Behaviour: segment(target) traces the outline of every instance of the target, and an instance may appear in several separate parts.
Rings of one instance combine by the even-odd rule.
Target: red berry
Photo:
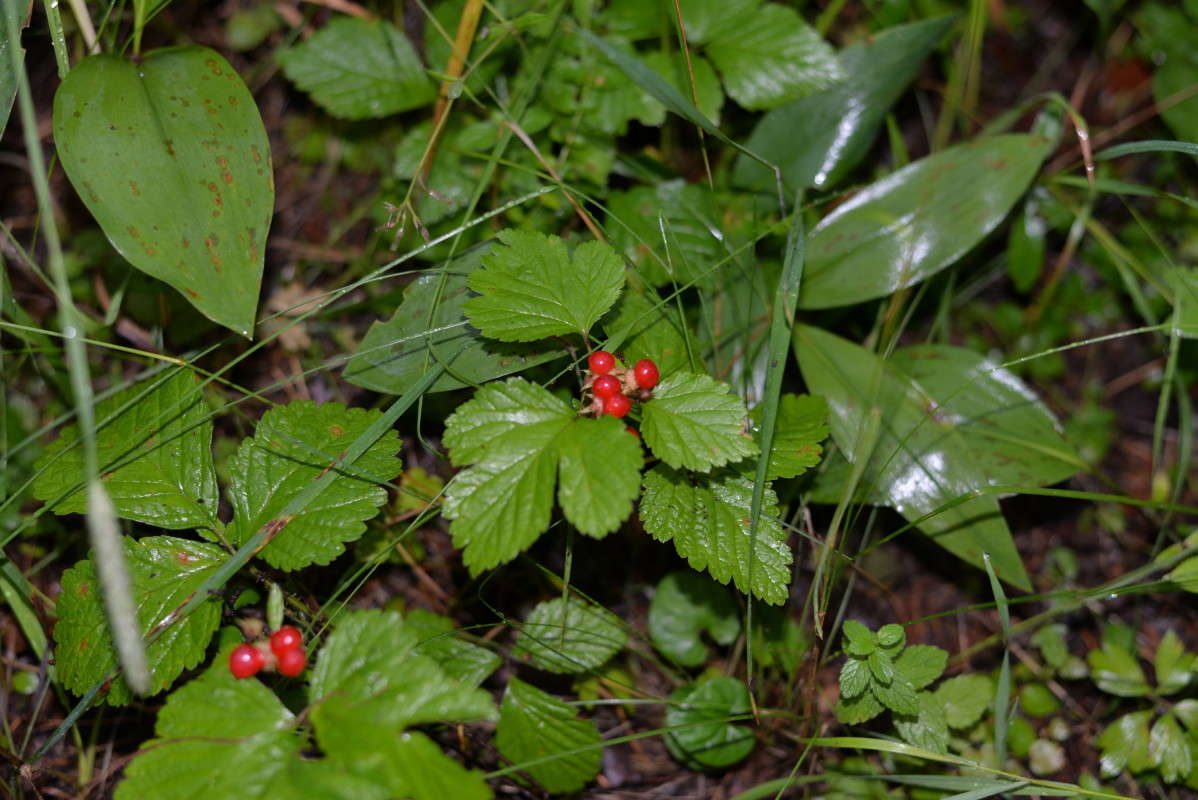
[[[639,440],[641,437],[638,431],[630,426],[626,426],[626,432],[632,435]]]
[[[262,669],[265,660],[261,650],[249,644],[241,644],[234,648],[230,654],[229,665],[230,670],[234,677],[241,679],[247,678],[252,676]]]
[[[659,382],[660,374],[657,365],[650,359],[641,359],[635,365],[633,371],[636,382],[639,387],[646,389],[652,389]]]
[[[601,350],[591,353],[588,359],[588,364],[591,371],[600,375],[608,373],[615,367],[615,358],[610,352]]]
[[[277,657],[281,656],[284,652],[296,649],[302,646],[302,635],[297,629],[291,626],[282,626],[270,636],[270,649]]]
[[[595,396],[605,400],[621,393],[622,387],[620,380],[611,375],[601,375],[592,382],[592,391]]]
[[[631,408],[632,402],[628,397],[622,394],[617,394],[603,400],[603,413],[619,418],[623,417],[628,413]]]
[[[293,649],[287,650],[280,654],[277,654],[277,670],[283,675],[289,677],[295,677],[302,673],[306,667],[307,663],[306,653],[302,648],[298,647]]]

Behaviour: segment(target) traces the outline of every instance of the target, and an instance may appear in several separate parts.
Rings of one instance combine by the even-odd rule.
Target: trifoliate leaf
[[[1125,697],[1135,697],[1147,695],[1151,691],[1145,674],[1133,653],[1105,638],[1101,649],[1090,651],[1088,657],[1093,679],[1100,689],[1110,694]]]
[[[750,509],[753,487],[751,479],[728,473],[693,479],[662,464],[645,474],[639,515],[646,531],[659,541],[672,541],[677,551],[695,570],[707,570],[714,579],[725,584],[732,579],[739,590],[776,605],[783,604],[789,595],[791,552],[786,541],[786,534],[778,520],[777,498],[771,488],[766,491],[755,543],[750,539]]]
[[[1166,783],[1176,783],[1189,775],[1193,767],[1193,759],[1189,742],[1172,714],[1165,714],[1152,726],[1149,737],[1148,750],[1153,766],[1157,767]]]
[[[948,726],[958,730],[968,728],[980,720],[992,704],[994,696],[994,687],[990,677],[980,674],[965,674],[946,679],[935,691],[936,698],[943,705]]]
[[[217,485],[211,450],[212,428],[208,408],[197,385],[197,378],[188,370],[182,369],[142,382],[97,403],[95,412],[97,422],[96,443],[101,477],[118,516],[167,529],[215,528],[217,521]],[[76,425],[70,425],[46,449],[36,466],[40,473],[32,486],[35,498],[52,503],[55,514],[87,512],[82,449]]]
[[[843,644],[845,651],[851,655],[864,658],[874,652],[877,646],[875,634],[864,625],[856,620],[846,620],[841,629],[844,637]]]
[[[598,319],[614,305],[624,284],[624,266],[610,246],[601,242],[587,242],[576,247],[571,255],[564,240],[537,232],[509,229],[498,233],[500,244],[483,257],[483,268],[470,273],[467,286],[481,296],[466,299],[462,307],[471,323],[487,337],[509,342],[524,342],[570,334],[586,334]]]
[[[156,737],[145,743],[128,768],[115,794],[116,800],[194,800],[198,798],[264,798],[281,796],[270,791],[273,784],[299,761],[298,754],[305,744],[294,724],[292,713],[280,702],[273,692],[256,679],[239,680],[232,677],[227,666],[228,648],[224,649],[202,676],[172,693],[157,716]]]
[[[453,681],[433,660],[415,652],[419,639],[397,612],[366,610],[344,614],[318,654],[309,687],[311,714],[320,748],[330,756],[351,760],[370,755],[374,746],[372,738],[361,735],[363,730],[372,730],[372,736],[396,734],[405,727],[444,721],[469,721],[494,719],[494,709],[488,693]]]
[[[572,707],[544,692],[517,679],[510,679],[500,710],[500,717],[495,736],[495,744],[501,754],[553,794],[563,794],[580,790],[598,774],[602,756],[599,733],[593,722],[577,717]],[[566,755],[560,754],[589,746],[594,748]],[[524,766],[520,765],[547,758],[551,759]]]
[[[850,725],[856,725],[861,724],[881,714],[886,708],[877,700],[871,692],[866,692],[857,697],[851,698],[841,698],[835,708],[835,715],[840,722]]]
[[[775,433],[770,455],[767,480],[797,477],[819,463],[823,450],[821,443],[829,434],[827,419],[828,411],[826,401],[820,396],[782,394],[777,415]],[[763,406],[757,405],[752,412],[754,431],[758,430]]]
[[[915,691],[906,679],[898,675],[894,675],[889,683],[884,683],[878,680],[871,681],[870,690],[880,703],[897,714],[912,715],[918,714],[919,708],[919,700]],[[882,653],[876,651],[871,657],[871,671],[876,677],[877,673],[872,671],[872,661],[873,657]]]
[[[948,654],[940,648],[929,645],[913,645],[905,648],[895,661],[895,669],[911,683],[915,689],[922,689],[940,677],[947,663]]]
[[[444,440],[455,466],[474,465],[458,474],[447,488],[443,512],[450,520],[455,545],[464,549],[463,561],[474,574],[514,558],[549,527],[556,473],[560,472],[558,496],[567,519],[583,534],[601,537],[617,527],[631,511],[643,458],[639,444],[613,416],[595,420],[579,417],[571,407],[544,388],[519,378],[485,386],[448,418]]]
[[[626,635],[617,616],[579,596],[573,595],[566,598],[558,598],[537,604],[521,627],[516,643],[516,654],[527,655],[537,667],[552,672],[568,674],[577,674],[595,670],[617,653],[624,646]]]
[[[871,680],[871,673],[865,660],[860,658],[848,657],[842,667],[839,677],[840,690],[842,698],[850,699],[858,697],[868,688]]]
[[[227,558],[225,552],[214,545],[164,536],[121,539],[131,578],[133,598],[140,630],[145,634],[163,624]],[[82,694],[117,666],[117,658],[95,569],[91,560],[83,560],[63,574],[56,610],[59,619],[54,629],[58,680],[72,692]],[[168,687],[183,670],[199,664],[220,621],[220,602],[215,596],[205,601],[185,618],[168,625],[146,651],[151,674],[151,695]],[[133,697],[123,678],[117,678],[105,696],[111,705],[127,704]]]
[[[1149,721],[1153,713],[1146,710],[1123,715],[1105,729],[1096,741],[1101,750],[1100,769],[1102,774],[1108,778],[1115,777],[1126,768],[1135,774],[1148,769],[1153,765],[1149,750]]]
[[[719,677],[682,686],[672,691],[665,715],[665,727],[671,729],[664,740],[672,756],[688,766],[699,769],[723,769],[747,757],[755,747],[755,737],[750,729],[729,721],[729,717],[748,713],[750,709],[750,697],[745,683],[730,677]]]
[[[1173,694],[1186,687],[1194,674],[1195,656],[1187,652],[1174,631],[1170,629],[1165,635],[1158,646],[1154,659],[1154,666],[1158,692],[1163,695]]]
[[[408,731],[399,735],[372,737],[369,752],[348,762],[356,776],[369,776],[372,783],[379,787],[385,787],[385,798],[401,797],[416,800],[489,800],[493,795],[482,774],[474,770],[468,770],[444,753],[438,745],[421,733]],[[329,797],[322,792],[310,791],[308,797]]]
[[[466,686],[477,687],[499,666],[501,659],[497,654],[485,648],[456,637],[452,621],[447,618],[422,609],[414,609],[405,617],[405,627],[416,635],[420,642],[416,649],[417,653],[427,656],[437,663],[448,676]]]
[[[895,727],[901,737],[910,744],[937,753],[947,753],[949,733],[944,706],[931,693],[921,691],[918,696],[919,710],[917,714],[912,716],[897,715],[894,720]]]
[[[462,255],[442,269],[424,272],[405,288],[402,302],[389,320],[373,322],[344,372],[345,378],[356,385],[384,393],[399,395],[433,366],[443,363],[448,369],[427,391],[440,392],[480,384],[562,356],[564,351],[541,345],[506,345],[484,339],[478,330],[467,324],[462,306],[469,296],[466,279],[480,267],[480,259],[486,248],[480,247]]]
[[[344,551],[344,543],[357,540],[388,495],[383,485],[401,472],[398,433],[389,430],[299,513],[285,519],[280,516],[288,504],[329,468],[356,439],[381,415],[378,411],[347,408],[339,403],[316,404],[310,401],[296,401],[265,413],[252,438],[244,440],[228,464],[232,475],[228,496],[235,512],[229,535],[235,544],[242,544],[266,525],[278,530],[258,555],[279,569],[294,570],[313,564],[327,564]]]
[[[893,661],[887,653],[878,649],[868,655],[866,660],[869,670],[875,681],[885,684],[891,683],[894,678],[894,666]]]
[[[688,667],[700,666],[706,659],[709,647],[700,639],[705,631],[717,644],[730,645],[740,633],[741,625],[737,604],[727,589],[702,575],[689,571],[668,573],[659,583],[651,601],[648,616],[648,627],[650,639],[656,648],[678,664]]]
[[[689,469],[703,472],[758,454],[757,445],[744,429],[747,412],[740,399],[730,394],[727,386],[705,375],[685,373],[676,373],[663,379],[655,389],[653,399],[644,404],[641,429],[645,442],[657,457],[676,469]]]
[[[1031,638],[1031,643],[1038,648],[1046,664],[1059,671],[1069,659],[1069,652],[1066,640],[1067,626],[1058,623],[1041,627]]]
[[[287,77],[333,115],[346,119],[375,119],[425,105],[435,98],[435,89],[426,74],[412,45],[400,31],[385,21],[369,21],[354,17],[337,17],[308,40],[278,53],[278,59]]]
[[[813,93],[844,79],[846,75],[833,50],[793,9],[769,2],[752,13],[741,15],[721,25],[705,51],[722,76],[727,93],[743,107],[750,110],[769,109]]]

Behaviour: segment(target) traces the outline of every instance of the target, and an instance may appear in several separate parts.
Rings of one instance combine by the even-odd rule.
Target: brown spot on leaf
[[[256,145],[251,145],[251,152],[254,163],[261,163],[261,155]]]
[[[134,226],[131,225],[127,227],[127,232],[134,238],[138,238],[140,236],[138,229]]]
[[[199,300],[199,295],[194,291],[186,287],[184,290],[186,294],[190,297],[195,300]]]
[[[164,142],[167,152],[171,156],[175,156],[176,153],[173,147],[173,140],[167,138]]]
[[[340,426],[335,424],[330,426],[329,430],[332,435],[336,437],[340,437],[345,433],[344,429]]]
[[[128,181],[131,190],[132,196],[140,196],[141,193],[137,185],[136,181]]]
[[[145,251],[146,255],[152,257],[156,255],[156,249],[151,246],[146,246]]]
[[[76,590],[77,596],[81,597],[85,597],[89,596],[91,587],[89,583],[85,582],[79,584]]]

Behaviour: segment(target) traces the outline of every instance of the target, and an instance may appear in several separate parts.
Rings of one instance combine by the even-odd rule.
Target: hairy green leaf
[[[405,618],[405,626],[421,640],[415,652],[429,657],[439,665],[449,677],[467,686],[475,687],[481,684],[501,664],[501,658],[490,650],[457,637],[453,633],[455,629],[450,619],[422,609],[412,609]]]
[[[95,405],[97,424],[96,446],[101,477],[118,516],[167,529],[212,528],[217,526],[217,485],[211,450],[212,426],[208,409],[191,371],[182,369],[161,375],[119,392]],[[55,513],[87,513],[83,456],[77,426],[71,424],[45,451],[35,467],[41,472],[33,486],[35,498],[55,503]]]
[[[706,570],[718,581],[725,584],[731,579],[740,591],[752,594],[769,603],[780,605],[788,598],[792,555],[786,541],[786,534],[778,520],[777,498],[771,488],[766,491],[755,543],[750,538],[750,509],[753,487],[752,480],[733,473],[693,479],[662,464],[645,474],[640,516],[646,531],[659,541],[672,541],[677,551],[695,570]]]
[[[501,754],[553,794],[563,794],[580,790],[598,774],[602,755],[599,733],[594,723],[577,717],[572,707],[552,696],[514,677],[509,681],[500,710],[500,717],[495,736],[495,744]],[[569,751],[589,747],[586,751],[565,754]],[[548,758],[540,763],[523,764]]]
[[[741,627],[738,607],[728,590],[705,577],[692,572],[670,572],[658,584],[651,600],[648,615],[648,632],[653,645],[666,656],[682,666],[693,667],[701,665],[707,657],[708,647],[700,638],[705,631],[717,644],[730,645],[740,633]]]
[[[600,667],[622,648],[626,640],[626,635],[617,616],[575,594],[564,598],[557,598],[537,604],[520,628],[520,633],[516,642],[516,653],[528,656],[536,667],[555,673],[576,674],[592,671]]]
[[[858,621],[850,619],[843,622],[842,629],[844,640],[843,645],[846,652],[854,656],[863,658],[867,657],[875,651],[877,645],[875,633]]]
[[[870,690],[880,703],[897,714],[904,715],[915,715],[919,713],[919,697],[908,680],[898,675],[894,675],[888,683],[877,680],[871,681]],[[882,654],[876,651],[871,657],[871,672],[873,657]],[[874,673],[875,679],[878,673]]]
[[[653,399],[644,404],[641,430],[646,443],[657,457],[677,470],[683,468],[704,472],[757,454],[758,448],[750,435],[745,432],[745,422],[748,415],[742,400],[728,393],[728,387],[705,375],[686,373],[675,373],[664,378],[654,390]]]
[[[308,40],[278,53],[278,59],[287,77],[333,115],[346,119],[366,119],[379,118],[428,104],[435,98],[435,89],[427,76],[412,45],[400,31],[385,21],[369,21],[354,17],[337,17]]]
[[[825,399],[819,396],[782,394],[778,407],[775,434],[769,458],[769,465],[766,476],[767,480],[797,477],[819,463],[824,449],[820,444],[828,435],[828,408]],[[751,415],[755,434],[758,429],[763,407],[759,405],[754,407]]]
[[[848,698],[842,697],[838,702],[835,708],[835,715],[840,722],[850,725],[859,725],[881,714],[886,709],[875,697],[872,692],[865,692],[856,697]]]
[[[840,691],[843,698],[850,699],[858,697],[867,689],[871,681],[871,675],[865,660],[860,658],[848,657],[845,662],[840,672],[839,679]]]
[[[266,412],[252,437],[244,440],[228,464],[232,475],[228,496],[235,513],[229,534],[236,545],[244,543],[259,530],[268,526],[274,533],[258,555],[279,569],[294,570],[313,564],[327,564],[343,552],[345,543],[358,539],[365,530],[365,521],[374,516],[387,497],[383,485],[401,473],[398,434],[389,430],[356,461],[351,472],[342,473],[299,514],[284,519],[280,516],[289,502],[326,471],[380,415],[378,411],[348,408],[338,403],[317,404],[310,401],[296,401]]]
[[[940,648],[929,645],[913,645],[905,648],[895,661],[895,667],[898,673],[907,679],[915,689],[922,689],[940,677],[947,663],[948,654]]]
[[[949,731],[944,706],[930,692],[920,692],[918,696],[918,713],[914,715],[897,715],[894,721],[895,727],[901,737],[910,744],[935,753],[948,753]]]
[[[172,614],[222,565],[227,555],[215,545],[156,535],[136,540],[124,537],[122,543],[131,578],[133,598],[140,629],[144,635],[171,621],[147,650],[152,694],[167,688],[183,670],[199,664],[220,621],[220,601],[210,597],[185,618],[173,621]],[[63,574],[56,610],[58,620],[54,629],[58,680],[71,691],[81,695],[117,667],[117,658],[93,561],[84,559]],[[123,678],[114,679],[105,697],[110,705],[127,704],[133,697]]]
[[[992,704],[994,696],[994,685],[989,676],[982,674],[965,674],[946,679],[935,691],[936,698],[942,704],[949,727],[956,729],[967,729],[980,720]]]
[[[693,768],[724,768],[744,759],[755,748],[755,737],[749,728],[729,722],[727,717],[749,713],[750,707],[749,691],[743,682],[731,677],[719,677],[682,686],[672,691],[665,715],[665,727],[672,728],[665,739],[667,747],[675,758]]]

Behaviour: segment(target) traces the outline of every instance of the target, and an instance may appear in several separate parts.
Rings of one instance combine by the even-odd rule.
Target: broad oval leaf
[[[1011,134],[982,139],[948,149],[915,162],[861,190],[829,214],[812,230],[807,247],[807,258],[799,305],[806,310],[848,305],[880,297],[922,281],[955,262],[996,228],[1027,188],[1056,142],[1051,138],[1030,134]]]
[[[618,618],[610,612],[578,596],[569,596],[540,603],[535,607],[521,627],[516,644],[517,653],[529,656],[534,664],[542,669],[556,673],[575,674],[587,672],[599,668],[623,647],[626,636]]]
[[[705,631],[717,644],[730,645],[740,633],[741,625],[738,606],[727,588],[705,577],[689,571],[668,573],[659,583],[651,601],[648,616],[648,629],[651,641],[656,648],[677,663],[689,667],[700,666],[708,656],[708,646],[699,638]]]
[[[579,791],[597,775],[601,764],[602,754],[600,735],[593,721],[580,719],[570,705],[514,677],[509,681],[500,710],[500,717],[495,736],[495,744],[501,754],[554,795]],[[524,766],[524,762],[540,761]]]
[[[732,677],[719,677],[680,687],[671,693],[665,719],[666,728],[672,728],[666,738],[667,747],[675,758],[693,768],[711,768],[718,769],[730,766],[748,756],[755,747],[755,736],[749,728],[729,722],[728,717],[746,714],[750,711],[750,699],[748,690],[744,683]]]
[[[53,116],[55,145],[68,177],[116,250],[137,268],[175,287],[206,317],[247,337],[253,329],[274,197],[270,147],[255,101],[236,71],[216,52],[200,46],[170,47],[149,53],[138,64],[110,55],[90,55],[74,67],[56,91]]]

